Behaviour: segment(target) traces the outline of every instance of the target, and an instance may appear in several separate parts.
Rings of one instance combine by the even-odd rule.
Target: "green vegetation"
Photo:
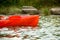
[[[49,10],[49,7],[60,6],[60,0],[0,0],[0,14],[4,14],[11,13],[11,11],[12,9],[12,12],[16,12],[16,13],[20,11],[17,11],[23,6],[33,6],[40,10],[42,8],[44,9],[42,10],[44,14],[45,12],[48,16],[49,12],[48,14]],[[16,10],[17,8],[18,10]]]
[[[0,8],[0,14],[8,15],[12,14],[19,13],[21,12],[20,8],[14,6],[10,7],[12,6],[8,7],[6,7]]]
[[[29,6],[27,5],[32,6],[33,6],[38,8],[44,6],[49,6],[56,5],[60,5],[60,0],[0,0],[0,6],[6,6],[4,7],[12,6],[16,6],[16,5],[20,7],[25,5]]]

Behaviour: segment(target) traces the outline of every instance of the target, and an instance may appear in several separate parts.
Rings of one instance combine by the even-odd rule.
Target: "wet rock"
[[[29,35],[25,35],[24,37],[25,38],[23,39],[28,38]]]
[[[60,8],[56,7],[58,8],[51,8],[50,10],[51,14],[56,15],[60,15]]]
[[[23,6],[22,9],[22,14],[39,14],[39,10],[38,10],[35,8],[31,6]]]

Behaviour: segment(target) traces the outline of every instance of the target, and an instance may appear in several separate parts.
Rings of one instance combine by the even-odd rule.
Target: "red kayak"
[[[38,15],[24,15],[26,16],[22,15],[23,16],[15,15],[11,15],[10,17],[9,15],[7,19],[0,19],[0,28],[4,27],[15,26],[13,27],[20,26],[27,26],[36,27],[38,23],[39,17]]]

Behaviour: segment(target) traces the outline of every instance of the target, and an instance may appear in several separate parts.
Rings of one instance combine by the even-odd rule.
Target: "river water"
[[[29,29],[24,29],[20,28],[20,31],[19,29],[17,34],[21,35],[20,36],[18,39],[17,37],[11,38],[7,38],[3,37],[5,38],[0,38],[0,40],[60,40],[60,16],[55,16],[57,15],[53,16],[55,15],[52,15],[48,16],[40,16],[39,23],[39,24],[38,28],[34,29],[28,28]]]

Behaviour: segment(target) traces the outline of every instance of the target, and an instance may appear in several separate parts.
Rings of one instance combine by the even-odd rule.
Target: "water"
[[[27,28],[23,29],[25,28],[20,28],[20,30],[17,30],[19,31],[12,33],[14,34],[18,34],[20,36],[18,37],[9,38],[3,37],[5,38],[0,38],[0,40],[60,40],[60,17],[56,16],[41,16],[39,23],[39,28],[33,29],[29,28],[25,29]],[[5,29],[6,31],[6,28]]]

